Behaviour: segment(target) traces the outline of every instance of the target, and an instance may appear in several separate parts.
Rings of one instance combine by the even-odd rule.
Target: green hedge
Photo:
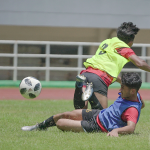
[[[74,88],[75,86],[75,81],[48,81],[50,82],[45,81],[41,81],[42,87],[49,88]],[[20,81],[4,80],[0,80],[0,87],[19,87]],[[150,83],[142,83],[142,87],[140,88],[146,89],[150,89]],[[110,86],[109,88],[120,88],[120,84],[116,82],[111,85]]]

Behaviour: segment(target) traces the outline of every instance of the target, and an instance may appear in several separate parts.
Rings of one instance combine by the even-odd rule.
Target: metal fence
[[[23,41],[5,40],[0,40],[0,44],[12,44],[13,46],[13,53],[0,53],[0,57],[13,57],[13,66],[0,66],[0,70],[13,70],[13,80],[16,81],[17,79],[17,71],[20,70],[44,70],[45,72],[45,81],[50,81],[50,72],[51,70],[64,71],[77,71],[78,73],[83,69],[85,69],[82,66],[83,62],[83,59],[88,58],[93,56],[91,55],[83,55],[83,46],[96,46],[98,47],[100,43],[86,42],[64,42],[40,41]],[[50,54],[50,45],[67,45],[78,46],[78,51],[77,55],[66,55],[54,54]],[[40,57],[41,58],[45,58],[46,62],[44,67],[18,67],[18,58],[21,57],[31,57],[36,58]],[[27,45],[31,44],[34,45],[45,45],[46,47],[46,49],[45,54],[18,54],[18,44],[22,44]],[[49,62],[50,60],[50,58],[75,58],[78,60],[77,67],[51,67]],[[146,56],[147,48],[150,47],[150,44],[134,44],[133,47],[141,47],[141,54],[140,58],[144,59],[145,60],[150,60],[150,56]],[[140,72],[143,82],[147,81],[146,80],[146,72],[140,69],[132,68],[124,68],[123,67],[122,72],[128,72],[132,71],[136,72]]]

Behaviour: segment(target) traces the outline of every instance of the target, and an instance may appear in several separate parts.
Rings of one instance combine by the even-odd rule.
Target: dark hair
[[[118,26],[117,33],[117,37],[121,40],[127,44],[131,41],[133,41],[135,37],[135,36],[138,32],[140,30],[135,24],[134,26],[132,22],[128,22],[127,24],[127,22],[123,22],[119,28]]]
[[[142,81],[138,73],[130,72],[127,73],[125,73],[123,74],[121,79],[122,83],[123,84],[130,88],[135,89],[136,89],[137,93],[140,88],[142,83]]]

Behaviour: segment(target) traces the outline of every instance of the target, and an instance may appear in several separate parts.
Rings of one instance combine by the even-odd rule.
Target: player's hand
[[[107,134],[107,136],[116,137],[118,137],[118,131],[114,129],[115,130],[113,130]]]

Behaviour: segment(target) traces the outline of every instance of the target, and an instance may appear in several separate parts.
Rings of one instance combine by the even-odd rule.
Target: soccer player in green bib
[[[121,24],[121,25],[117,30],[117,37],[113,37],[112,39],[107,39],[102,42],[97,50],[95,55],[91,58],[87,59],[84,63],[84,65],[86,69],[81,71],[79,75],[77,75],[76,80],[76,86],[74,96],[74,108],[77,109],[87,109],[88,107],[88,100],[90,104],[92,109],[99,109],[101,110],[108,107],[107,93],[109,85],[116,81],[120,83],[121,83],[121,78],[118,76],[120,73],[125,64],[131,61],[134,65],[143,70],[150,72],[150,66],[143,60],[139,58],[131,48],[132,45],[136,34],[137,34],[140,29],[135,25],[131,22],[125,22]]]

